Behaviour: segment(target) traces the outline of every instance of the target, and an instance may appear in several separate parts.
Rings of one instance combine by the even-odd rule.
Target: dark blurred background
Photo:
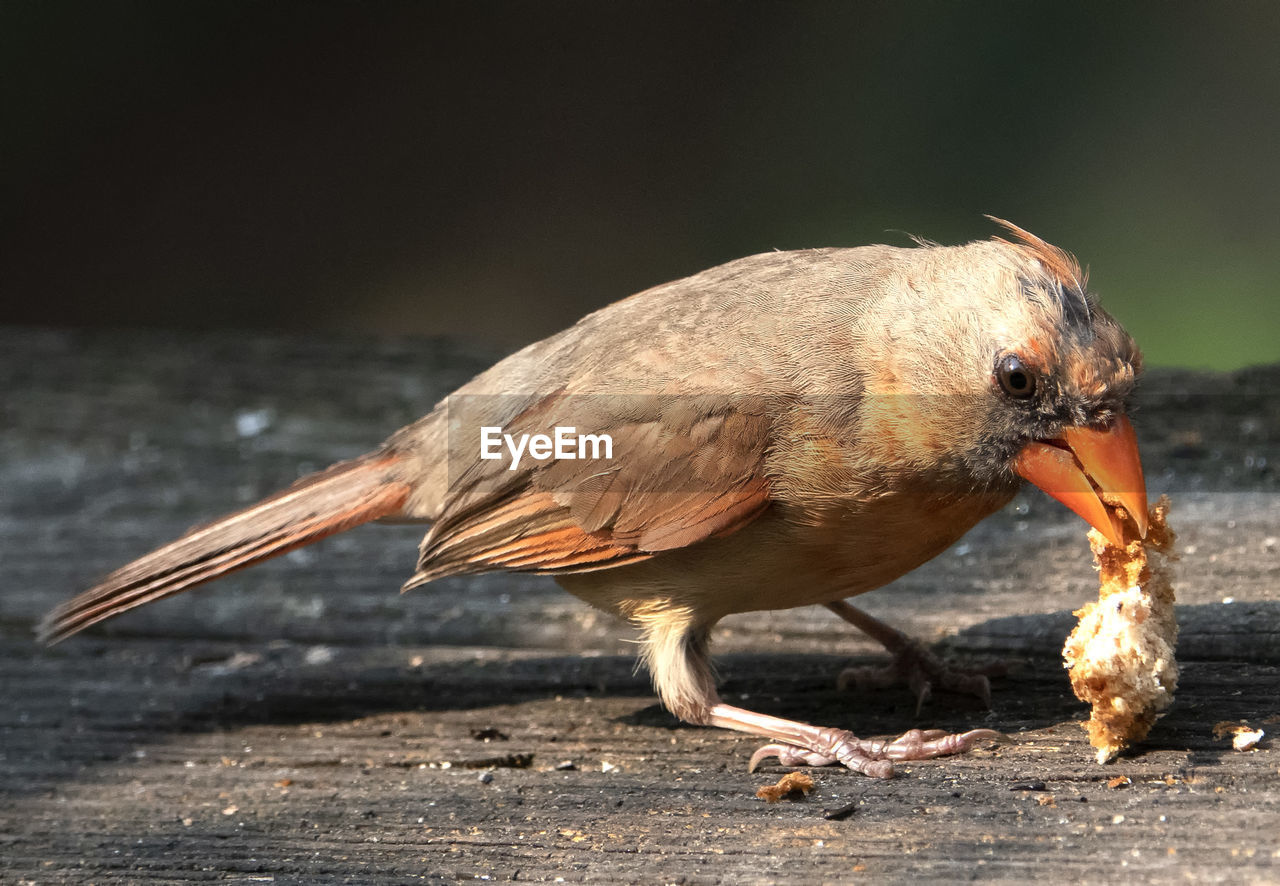
[[[907,241],[901,230],[952,243],[990,235],[984,212],[1006,217],[1079,254],[1106,303],[1137,335],[1153,364],[1228,367],[1280,359],[1280,148],[1280,11],[1273,2],[1194,4],[549,2],[495,3],[47,2],[0,2],[0,179],[0,323],[363,330],[391,334],[453,333],[506,349],[555,331],[595,306],[734,257],[777,248]]]

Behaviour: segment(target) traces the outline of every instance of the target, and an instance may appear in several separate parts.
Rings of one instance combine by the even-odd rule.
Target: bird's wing
[[[523,434],[551,434],[555,427],[573,428],[577,434],[608,435],[612,443],[611,457],[592,458],[588,448],[585,457],[533,460],[526,452],[514,471],[508,450],[499,459],[480,460],[477,451],[451,455],[459,464],[441,515],[423,542],[418,568],[406,589],[446,575],[502,570],[556,574],[609,568],[735,531],[758,516],[770,504],[769,486],[764,467],[771,425],[769,408],[760,398],[709,396],[577,396],[560,393],[541,398],[502,427],[515,441]],[[458,435],[475,444],[476,436]]]

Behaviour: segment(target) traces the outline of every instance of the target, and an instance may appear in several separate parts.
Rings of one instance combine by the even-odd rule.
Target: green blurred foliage
[[[7,132],[0,142],[0,268],[9,294],[0,321],[366,329],[392,333],[457,333],[513,346],[556,330],[591,308],[640,289],[753,251],[905,240],[902,230],[950,243],[991,235],[984,212],[1008,218],[1079,255],[1106,305],[1136,334],[1153,365],[1230,367],[1280,360],[1280,196],[1275,147],[1280,138],[1280,16],[1274,3],[496,3],[157,3],[26,3],[0,4],[0,92]]]

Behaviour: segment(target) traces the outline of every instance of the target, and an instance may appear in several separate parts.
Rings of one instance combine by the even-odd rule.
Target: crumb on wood
[[[761,786],[756,793],[756,797],[765,800],[769,803],[775,803],[783,799],[795,800],[804,798],[813,788],[815,783],[813,779],[805,773],[794,771],[783,775],[776,784]]]
[[[1213,726],[1213,737],[1220,740],[1227,737],[1231,738],[1233,748],[1238,751],[1246,751],[1255,747],[1265,735],[1264,729],[1253,727],[1244,722],[1220,721]]]
[[[474,728],[469,731],[472,739],[485,742],[496,741],[505,741],[509,740],[509,736],[497,728],[492,726],[481,728]]]

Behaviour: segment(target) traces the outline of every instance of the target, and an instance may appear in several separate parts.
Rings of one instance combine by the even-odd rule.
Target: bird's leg
[[[775,755],[783,765],[826,765],[837,763],[870,777],[887,778],[894,776],[893,761],[925,759],[966,752],[982,741],[1000,738],[994,730],[980,729],[954,735],[941,730],[911,730],[895,739],[862,740],[845,729],[825,728],[747,710],[722,703],[715,689],[708,653],[708,625],[698,623],[687,610],[632,613],[644,630],[644,656],[662,701],[677,717],[693,724],[718,726],[765,737],[774,741],[755,751],[748,766],[753,771],[761,761]]]
[[[952,666],[933,653],[919,641],[840,599],[826,604],[827,608],[883,645],[892,657],[891,663],[882,667],[861,667],[847,668],[838,676],[838,686],[842,691],[852,685],[863,687],[885,687],[904,682],[916,696],[918,714],[931,695],[935,685],[947,690],[969,694],[978,697],[989,709],[992,705],[989,677],[1005,675],[1008,667],[1000,663],[970,669]]]

